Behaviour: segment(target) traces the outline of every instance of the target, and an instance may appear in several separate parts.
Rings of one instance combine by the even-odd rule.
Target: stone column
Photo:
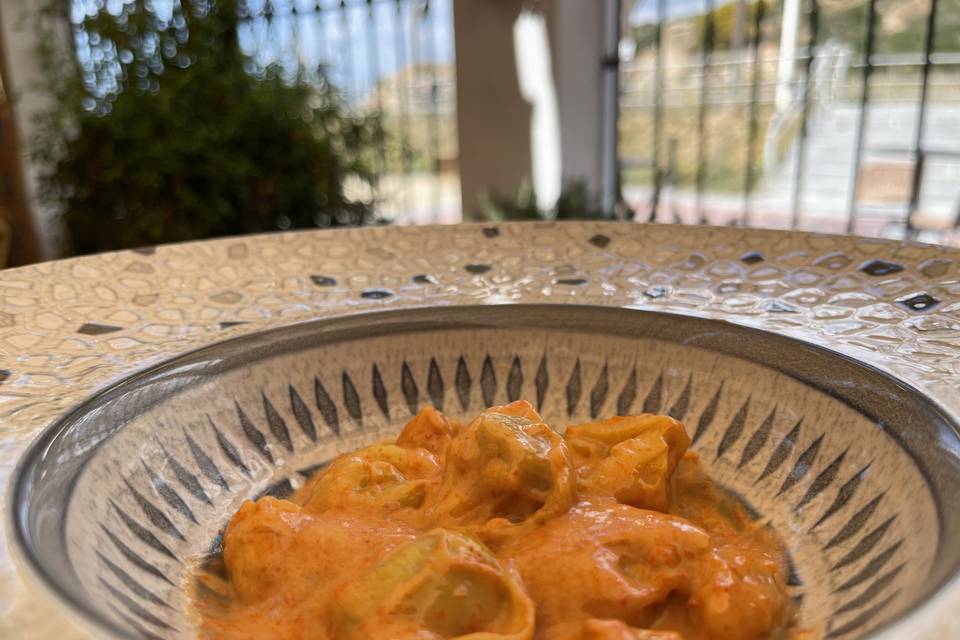
[[[41,71],[33,53],[36,42],[31,11],[37,10],[31,0],[0,0],[0,74],[3,84],[4,102],[0,116],[2,121],[4,153],[4,189],[8,194],[8,210],[5,214],[12,228],[9,262],[13,265],[26,264],[52,255],[51,248],[43,236],[44,219],[37,215],[39,208],[36,203],[33,176],[29,156],[29,141],[33,133],[33,119],[39,110],[46,108],[46,101],[35,86],[41,79]]]
[[[505,194],[514,194],[522,181],[531,175],[530,120],[531,110],[520,94],[514,48],[513,26],[524,4],[521,0],[454,0],[454,30],[456,53],[457,116],[462,203],[465,222],[481,218],[481,199],[487,191]]]
[[[457,95],[461,190],[465,220],[477,219],[483,194],[489,192],[513,194],[522,181],[534,175],[531,147],[531,106],[525,101],[518,84],[517,52],[514,45],[514,26],[523,8],[543,14],[548,29],[552,79],[558,104],[561,177],[565,184],[575,181],[584,182],[599,204],[604,184],[603,114],[605,105],[603,72],[606,20],[611,2],[575,0],[545,0],[530,3],[519,0],[454,0],[454,25],[456,48]]]
[[[585,183],[591,196],[599,202],[603,185],[603,133],[604,81],[603,76],[605,9],[606,2],[599,0],[587,2],[580,0],[553,0],[551,26],[554,74],[558,97],[561,138],[562,175],[564,183],[579,181]]]
[[[5,89],[12,98],[14,117],[21,141],[20,150],[25,178],[26,198],[39,244],[39,257],[45,259],[58,257],[61,228],[56,211],[39,203],[36,197],[36,171],[29,158],[29,143],[35,133],[35,116],[50,107],[50,100],[43,87],[45,72],[36,56],[38,37],[36,27],[37,13],[44,4],[36,0],[0,0],[0,25],[6,65],[4,72]],[[61,22],[52,26],[58,42],[49,44],[62,47],[72,47],[70,28],[65,10],[61,18],[52,18]]]

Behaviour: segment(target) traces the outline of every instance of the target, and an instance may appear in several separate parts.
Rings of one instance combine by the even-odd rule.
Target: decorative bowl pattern
[[[830,637],[857,638],[874,630],[943,628],[924,601],[949,597],[960,558],[960,515],[948,507],[960,484],[956,406],[941,390],[957,383],[957,265],[951,253],[928,247],[869,242],[833,237],[697,228],[682,238],[664,235],[666,227],[566,224],[304,234],[203,243],[191,249],[214,248],[222,255],[192,281],[230,276],[242,283],[229,290],[206,286],[206,299],[236,310],[233,316],[211,315],[206,325],[241,337],[180,355],[218,340],[211,332],[191,336],[181,345],[166,333],[146,355],[173,359],[124,379],[117,376],[145,363],[110,362],[119,350],[108,335],[143,341],[154,321],[133,331],[95,316],[76,327],[76,333],[99,341],[96,361],[110,367],[90,379],[115,382],[83,402],[89,386],[68,390],[66,411],[32,447],[13,486],[14,534],[29,567],[59,595],[103,629],[131,637],[191,637],[184,596],[191,563],[214,547],[217,533],[242,500],[263,493],[282,495],[338,452],[393,434],[417,408],[429,402],[464,418],[491,404],[527,397],[556,427],[614,413],[661,410],[684,420],[709,471],[786,537],[792,556],[791,588],[802,605],[804,623]],[[311,272],[284,280],[280,261],[300,248],[341,261],[299,266]],[[173,301],[188,279],[133,295]],[[111,258],[142,271],[155,257],[132,253]],[[189,256],[187,246],[160,248],[155,255]],[[468,245],[477,249],[467,262],[453,255]],[[253,250],[271,259],[248,260]],[[57,411],[39,412],[49,423]],[[155,321],[162,310],[144,312]],[[268,320],[246,319],[275,312]]]

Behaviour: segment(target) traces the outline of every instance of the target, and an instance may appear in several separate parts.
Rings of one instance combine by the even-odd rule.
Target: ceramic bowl
[[[13,485],[14,537],[27,567],[99,632],[127,638],[195,638],[187,596],[195,563],[218,548],[218,534],[242,501],[265,494],[285,496],[336,454],[396,434],[408,418],[429,403],[462,420],[488,406],[527,398],[555,428],[600,417],[641,412],[668,413],[684,422],[711,477],[742,498],[755,517],[773,526],[786,540],[791,560],[788,588],[801,607],[803,625],[830,638],[858,638],[905,621],[956,573],[960,562],[960,510],[949,508],[952,497],[960,494],[960,441],[955,423],[924,395],[899,380],[848,357],[805,342],[716,320],[602,306],[524,305],[460,306],[373,312],[297,324],[244,335],[182,355],[123,380],[87,400],[46,430],[23,459]]]

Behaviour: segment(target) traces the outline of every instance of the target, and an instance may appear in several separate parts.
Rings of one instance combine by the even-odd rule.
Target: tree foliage
[[[364,223],[371,219],[371,203],[345,194],[344,182],[369,183],[373,177],[368,160],[384,137],[377,117],[349,116],[337,91],[324,79],[323,70],[303,70],[294,77],[282,77],[276,68],[257,69],[237,43],[237,23],[245,8],[234,0],[179,1],[171,15],[159,16],[151,0],[128,0],[116,14],[103,9],[73,25],[75,42],[87,48],[53,46],[60,2],[51,3],[38,28],[49,30],[39,54],[50,73],[49,86],[53,107],[43,117],[34,152],[42,168],[41,196],[61,210],[73,252],[82,253],[225,235],[282,229]]]

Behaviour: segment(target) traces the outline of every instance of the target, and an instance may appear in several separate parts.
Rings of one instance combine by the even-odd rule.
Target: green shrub
[[[565,183],[553,207],[546,211],[541,211],[537,205],[537,196],[530,180],[524,180],[513,194],[486,193],[482,203],[482,212],[485,218],[492,221],[509,220],[561,220],[610,219],[617,217],[611,212],[604,211],[591,196],[585,182],[577,180]],[[628,210],[621,202],[618,206],[621,218],[633,219],[633,212]]]
[[[117,16],[102,11],[81,25],[90,40],[114,49],[113,59],[84,61],[51,45],[38,52],[49,71],[53,109],[43,116],[34,154],[42,168],[41,197],[61,210],[72,252],[83,253],[207,237],[285,229],[359,224],[372,220],[372,202],[346,195],[343,183],[352,178],[362,187],[373,179],[370,161],[384,137],[378,116],[350,117],[335,89],[325,81],[322,69],[284,78],[276,68],[258,69],[241,51],[237,41],[237,0],[196,3],[184,1],[166,21],[153,13],[150,0],[134,0]],[[49,17],[64,4],[54,1],[38,28],[58,23]]]

